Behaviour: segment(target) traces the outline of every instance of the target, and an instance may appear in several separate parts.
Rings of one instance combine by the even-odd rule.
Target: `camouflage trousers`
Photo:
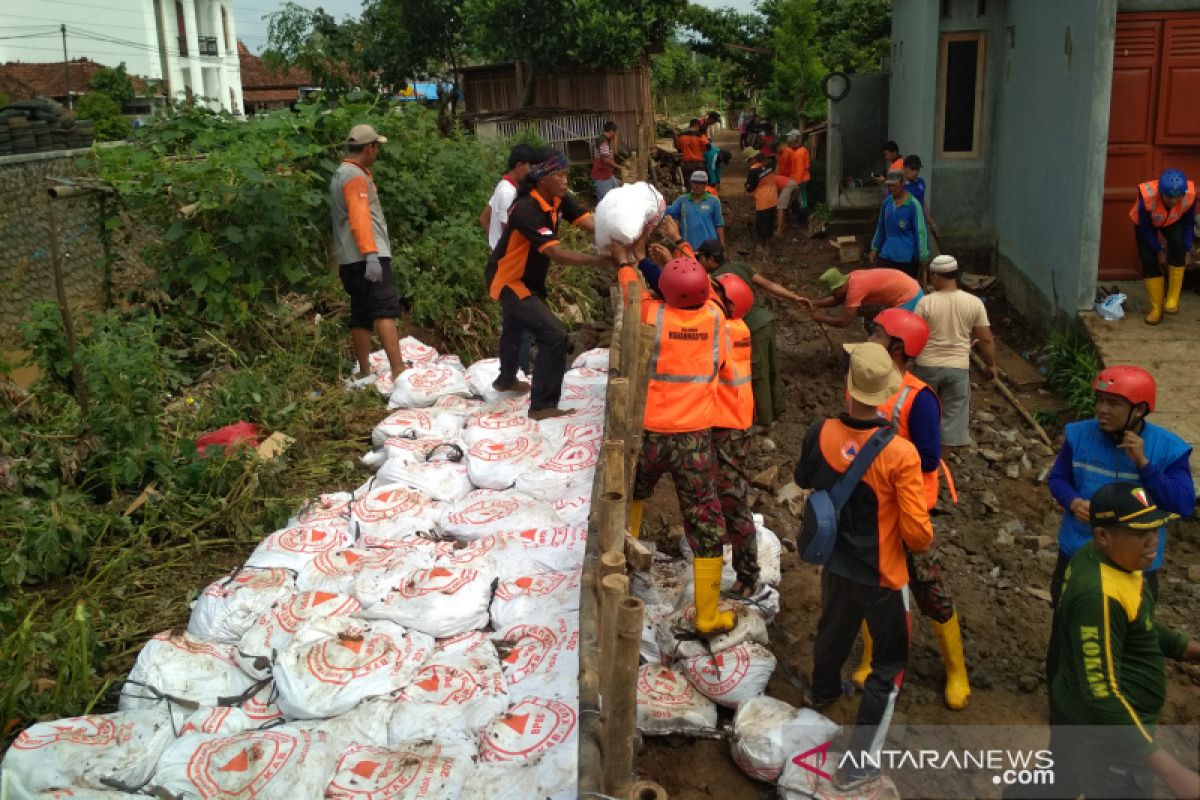
[[[650,498],[659,479],[665,474],[671,474],[683,520],[685,534],[695,556],[700,558],[721,557],[724,526],[717,491],[717,463],[710,429],[701,431],[670,434],[645,432],[634,483],[633,500],[645,500]]]
[[[713,428],[712,435],[717,462],[717,491],[727,536],[732,548],[733,565],[739,581],[743,584],[752,587],[757,583],[759,572],[757,553],[756,530],[749,506],[748,444],[750,440],[745,431],[722,428]]]
[[[907,562],[910,578],[909,589],[922,613],[932,621],[941,624],[947,622],[955,612],[951,591],[946,580],[945,571],[935,542],[927,551],[918,553],[907,552]]]

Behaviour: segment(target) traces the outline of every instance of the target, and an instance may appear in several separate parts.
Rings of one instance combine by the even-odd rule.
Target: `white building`
[[[168,94],[179,103],[187,100],[189,96],[215,110],[220,109],[242,114],[243,100],[233,6],[234,0],[46,0],[22,3],[17,0],[1,0],[0,5],[0,30],[22,36],[0,39],[0,62],[49,62],[62,60],[62,37],[59,26],[66,25],[68,58],[86,57],[112,67],[124,62],[129,73],[164,82]],[[72,93],[85,89],[72,87]]]

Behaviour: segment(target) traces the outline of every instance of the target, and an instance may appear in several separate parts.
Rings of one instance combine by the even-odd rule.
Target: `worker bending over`
[[[1175,315],[1178,311],[1185,270],[1185,258],[1192,245],[1196,215],[1196,188],[1179,169],[1166,169],[1157,180],[1144,182],[1138,186],[1138,195],[1129,213],[1134,226],[1135,241],[1143,269],[1143,276],[1151,308],[1144,319],[1147,324],[1158,325],[1164,312]],[[1169,274],[1165,282],[1163,275],[1164,266]],[[1164,283],[1170,283],[1166,289],[1164,302]]]
[[[900,270],[885,268],[855,270],[846,275],[836,268],[830,268],[819,277],[824,296],[815,300],[801,297],[801,302],[811,310],[814,321],[833,327],[844,328],[850,326],[863,307],[901,308],[912,311],[924,294],[916,280]],[[840,305],[842,309],[841,314],[825,313],[815,309],[832,308]]]

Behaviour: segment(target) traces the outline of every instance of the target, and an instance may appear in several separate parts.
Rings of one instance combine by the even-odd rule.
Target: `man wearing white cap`
[[[391,270],[391,254],[388,230],[370,169],[379,156],[380,145],[388,141],[371,126],[361,123],[351,129],[346,140],[347,154],[331,178],[330,193],[334,248],[343,285],[350,297],[349,327],[359,371],[349,380],[353,386],[366,385],[375,381],[369,362],[373,327],[378,334],[388,358],[392,375],[398,376],[403,370],[396,319],[400,314],[398,294]]]
[[[936,392],[942,404],[942,444],[949,447],[966,446],[972,443],[969,430],[970,385],[970,353],[973,343],[977,343],[982,357],[993,380],[998,376],[994,343],[986,310],[980,298],[960,289],[958,282],[961,273],[956,258],[940,254],[929,263],[930,281],[934,291],[921,298],[914,311],[929,324],[930,338],[917,360],[912,372]]]
[[[666,210],[665,214],[672,217],[678,222],[682,238],[688,242],[695,251],[704,242],[711,239],[717,239],[725,246],[725,235],[722,211],[719,199],[706,191],[708,176],[704,169],[692,171],[689,181],[690,194],[681,195]]]

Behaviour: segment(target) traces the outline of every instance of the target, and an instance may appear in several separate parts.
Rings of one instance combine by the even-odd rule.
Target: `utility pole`
[[[60,27],[63,43],[64,66],[65,84],[66,96],[68,109],[73,109],[73,103],[70,90],[70,84],[69,61],[67,47],[67,30],[64,22]]]

